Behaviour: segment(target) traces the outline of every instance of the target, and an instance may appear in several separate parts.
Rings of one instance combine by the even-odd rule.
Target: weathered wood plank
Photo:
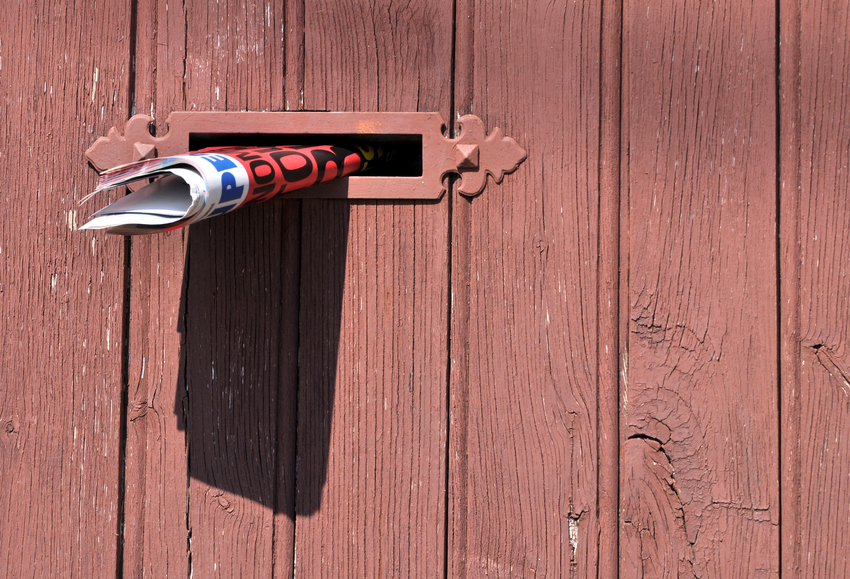
[[[301,329],[296,518],[297,576],[370,577],[443,574],[445,534],[445,463],[447,421],[448,199],[435,203],[355,203],[304,200]],[[305,74],[304,107],[310,110],[377,110],[438,111],[446,118],[450,115],[452,2],[362,3],[315,2],[305,6]]]
[[[282,211],[281,215],[282,229],[280,300],[279,372],[277,396],[276,457],[274,484],[273,574],[274,578],[294,576],[295,533],[297,402],[297,391],[299,371],[300,294],[301,280],[301,202],[296,200],[281,201]]]
[[[90,206],[78,207],[79,199],[93,189],[96,176],[83,161],[83,151],[117,119],[126,119],[128,108],[130,2],[112,2],[96,6],[88,3],[6,2],[0,24],[0,254],[0,490],[0,577],[91,577],[115,574],[118,554],[120,432],[124,295],[124,240],[76,230]]]
[[[461,578],[467,575],[469,508],[469,462],[468,458],[469,438],[469,372],[470,364],[469,331],[470,277],[472,255],[471,246],[471,203],[460,195],[453,186],[451,192],[451,286],[449,398],[447,544],[447,576]],[[475,8],[473,1],[455,2],[455,67],[454,98],[455,112],[471,113],[474,90],[473,66],[476,23],[473,19]]]
[[[294,416],[297,367],[298,281],[297,268],[300,250],[297,239],[300,205],[272,202],[192,226],[189,236],[185,301],[186,317],[185,336],[189,478],[188,498],[192,572],[201,576],[290,576],[292,571],[292,526],[274,517],[276,510],[292,516],[294,497]],[[284,106],[284,7],[258,2],[188,2],[187,7],[186,110],[282,110]],[[279,424],[290,431],[278,431],[278,410],[288,413]],[[290,555],[290,560],[275,560],[273,553]]]
[[[799,223],[800,255],[800,307],[801,340],[799,397],[801,414],[800,431],[805,436],[796,455],[800,471],[800,557],[800,577],[842,577],[850,575],[850,556],[844,539],[850,531],[850,349],[850,91],[850,8],[846,3],[814,1],[803,3],[801,18],[800,101],[802,112],[800,156],[802,160]]]
[[[281,381],[290,374],[286,366],[295,345],[284,343],[285,329],[297,321],[284,315],[282,296],[298,287],[282,277],[287,269],[282,248],[285,215],[277,208],[255,207],[193,227],[189,237],[189,276],[186,301],[187,390],[188,394],[187,431],[189,450],[189,518],[193,572],[236,577],[251,572],[271,576],[273,563],[273,512],[278,492],[294,492],[292,483],[279,490],[276,478],[279,442],[276,427],[280,398],[294,396],[294,384]],[[280,444],[280,452],[287,452],[286,446]]]
[[[779,179],[779,286],[780,298],[779,311],[780,397],[779,405],[780,425],[781,556],[781,576],[791,578],[800,578],[800,552],[802,540],[800,534],[801,500],[800,485],[801,420],[800,411],[800,248],[800,144],[801,140],[800,79],[800,0],[781,0],[778,4],[780,41],[779,52]]]
[[[598,421],[598,492],[597,496],[599,517],[598,562],[598,579],[615,579],[619,573],[619,500],[620,458],[619,445],[621,437],[619,417],[620,407],[620,369],[621,351],[620,328],[620,308],[621,180],[621,108],[622,86],[621,54],[623,37],[622,32],[622,2],[602,2],[600,127],[599,268],[597,281],[598,293],[598,375],[597,379]]]
[[[484,1],[458,3],[458,112],[479,114],[490,129],[498,125],[525,147],[529,156],[517,172],[472,201],[457,198],[454,213],[450,463],[451,576],[597,576],[599,530],[597,507],[597,374],[600,369],[597,294],[599,251],[599,182],[601,3],[556,2],[548,4]]]
[[[180,301],[187,291],[188,273],[184,271],[186,230],[176,233],[133,239],[130,390],[127,453],[127,503],[124,564],[126,574],[188,574],[190,552],[187,548],[193,531],[187,510],[188,446],[183,432],[190,411],[184,383],[184,364],[179,356],[186,304]],[[296,375],[300,203],[291,201],[281,207],[268,205],[255,213],[273,212],[282,221],[271,226],[278,234],[273,241],[263,239],[263,247],[283,248],[280,262],[260,266],[259,278],[274,277],[285,322],[269,356],[281,358],[276,414],[262,425],[277,433],[276,468],[263,473],[264,481],[272,488],[266,509],[274,510],[274,530],[264,527],[265,543],[273,536],[277,546],[274,558],[263,553],[263,565],[274,565],[283,577],[291,575],[294,532],[294,387]],[[161,2],[140,2],[137,10],[136,105],[138,112],[154,111],[160,135],[167,130],[164,120],[171,111],[182,109],[184,89],[188,83],[190,97],[197,86],[210,93],[198,95],[192,106],[208,109],[216,108],[209,83],[228,66],[242,60],[238,53],[224,65],[217,61],[213,71],[198,84],[193,78],[184,82],[184,51],[188,32],[199,47],[206,43],[206,29],[187,27],[185,7],[169,9]],[[260,65],[273,86],[250,97],[244,94],[245,75],[232,80],[215,94],[218,99],[229,90],[244,99],[236,108],[282,108],[280,34],[269,32],[281,29],[282,8],[256,7],[246,22],[229,20],[234,29],[217,27],[217,41],[237,45],[256,40],[254,50],[269,55]],[[220,325],[210,330],[217,346],[234,350],[233,335]],[[205,541],[210,530],[195,531],[194,551],[208,554]],[[232,476],[225,476],[218,491],[240,495]],[[234,556],[233,565],[247,564],[237,543],[231,551],[216,556]],[[263,375],[266,389],[276,389],[274,369]],[[191,446],[203,456],[220,451],[199,443]],[[202,468],[192,472],[204,484],[209,482],[210,473]],[[207,561],[196,553],[193,562],[194,569],[204,568]],[[277,327],[259,315],[261,331]],[[256,38],[241,35],[245,25],[252,27]],[[212,287],[200,292],[199,299],[208,300]],[[214,60],[210,54],[193,54],[193,58]],[[201,250],[200,261],[216,260]],[[251,428],[249,419],[233,428]],[[191,410],[203,409],[203,398]],[[281,420],[280,428],[269,424]],[[207,359],[218,355],[209,350]],[[217,412],[215,407],[200,412]],[[235,274],[229,287],[237,283]],[[234,235],[227,229],[222,235]]]
[[[619,359],[620,389],[618,401],[622,409],[626,409],[628,378],[628,352],[630,328],[630,298],[629,294],[630,248],[630,224],[629,220],[630,196],[630,175],[629,142],[631,114],[629,103],[625,96],[630,94],[631,80],[631,62],[627,49],[630,45],[631,31],[626,20],[627,5],[623,2],[621,28],[622,39],[620,57],[621,61],[620,140],[620,192],[619,287]],[[622,574],[622,553],[628,538],[623,531],[623,503],[626,466],[624,443],[627,437],[628,429],[626,417],[621,412],[618,423],[620,439],[618,447],[620,458],[618,467],[620,475],[618,505],[618,575]]]
[[[621,575],[756,577],[778,575],[779,520],[777,383],[776,100],[776,12],[774,2],[719,2],[702,8],[675,1],[639,2],[628,4],[624,26],[630,30],[626,51],[632,77],[625,99],[631,111],[629,126],[630,251],[629,274],[630,327],[623,418],[627,426],[622,488]]]
[[[302,205],[300,200],[288,200],[283,203],[283,262],[282,315],[285,319],[281,331],[282,358],[280,384],[287,388],[286,395],[278,394],[277,435],[277,473],[276,477],[273,537],[274,578],[294,576],[295,546],[296,453],[297,419],[301,309],[301,229]],[[286,110],[303,110],[304,62],[304,0],[287,0],[284,7],[285,75],[284,97]]]
[[[164,576],[189,576],[189,531],[187,523],[186,487],[188,483],[188,463],[184,421],[185,387],[181,354],[181,333],[183,329],[181,294],[183,289],[186,229],[171,233],[136,237],[130,239],[130,273],[129,359],[125,453],[125,500],[123,546],[123,572],[125,577]],[[133,112],[151,113],[157,121],[156,130],[160,136],[168,131],[164,120],[172,110],[180,110],[183,105],[183,72],[185,49],[185,14],[181,6],[166,9],[164,0],[140,0],[136,6]]]

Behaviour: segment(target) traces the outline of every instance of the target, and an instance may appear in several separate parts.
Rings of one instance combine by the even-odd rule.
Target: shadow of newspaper
[[[290,517],[310,515],[318,511],[326,479],[338,353],[349,222],[349,203],[330,200],[292,200],[257,205],[191,226],[181,302],[183,386],[178,385],[175,410],[180,428],[186,431],[190,477],[222,491],[242,496]]]

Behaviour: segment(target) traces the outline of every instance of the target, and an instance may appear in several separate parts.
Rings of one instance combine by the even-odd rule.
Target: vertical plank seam
[[[121,387],[120,404],[119,429],[118,468],[118,479],[116,551],[116,578],[123,578],[124,549],[125,509],[126,487],[126,452],[128,432],[129,394],[130,336],[131,258],[132,244],[129,236],[125,236],[124,243],[124,262],[123,266],[124,278],[122,317]]]
[[[622,0],[602,1],[600,24],[601,57],[599,67],[600,94],[599,109],[598,207],[597,338],[597,505],[599,526],[596,549],[597,557],[597,578],[615,579],[619,574],[618,537],[620,425],[619,420],[619,379],[618,374],[620,354],[619,318],[620,232],[620,174],[622,74]]]
[[[182,71],[182,109],[187,111],[187,85],[186,81],[187,73],[188,38],[188,14],[186,4],[186,0],[183,0],[182,5],[182,10],[184,22],[183,64]],[[186,271],[188,271],[188,266],[186,266]]]
[[[779,487],[779,526],[778,541],[779,577],[783,576],[782,568],[783,552],[782,515],[783,505],[782,482],[783,445],[782,416],[783,406],[782,402],[783,388],[783,330],[782,317],[783,311],[782,302],[784,298],[782,280],[783,268],[781,267],[782,255],[781,229],[785,222],[782,218],[782,181],[783,177],[782,156],[782,140],[783,132],[781,127],[782,113],[781,108],[783,71],[781,64],[782,49],[781,31],[782,0],[775,0],[775,39],[774,43],[775,57],[775,202],[776,223],[774,233],[775,239],[776,301],[775,312],[777,324],[776,328],[777,368],[777,444],[779,458],[777,462],[778,471],[777,476]]]
[[[448,291],[446,327],[446,391],[445,396],[446,410],[445,415],[446,427],[444,469],[444,510],[443,575],[444,579],[448,579],[449,573],[449,548],[450,510],[450,473],[451,463],[450,459],[451,429],[451,410],[452,320],[454,308],[453,299],[453,219],[454,191],[457,180],[450,175],[447,190],[448,218],[446,243],[447,257],[447,275]],[[447,127],[449,137],[455,137],[455,110],[457,27],[457,0],[452,0],[451,42],[450,63],[449,116]]]
[[[304,216],[304,202],[299,200],[299,232],[298,237],[300,241],[298,270],[299,274],[298,314],[296,334],[296,361],[295,384],[295,405],[293,423],[295,433],[293,438],[294,452],[293,494],[292,549],[292,571],[291,576],[295,579],[297,571],[297,536],[298,518],[297,504],[299,479],[300,449],[299,443],[300,421],[300,383],[301,339],[303,291],[303,284],[304,246],[303,230]],[[273,552],[275,546],[276,536],[273,541]],[[273,564],[273,578],[276,572]]]
[[[630,111],[629,100],[631,63],[630,58],[629,29],[626,25],[627,15],[630,9],[629,0],[621,0],[620,83],[620,115],[619,202],[619,228],[618,256],[619,260],[618,291],[618,358],[617,362],[618,374],[618,447],[618,475],[623,474],[624,458],[621,442],[625,439],[628,422],[628,381],[630,282]],[[617,529],[618,543],[617,547],[618,571],[619,575],[620,548],[619,541],[621,528],[620,511],[622,503],[622,487],[619,487],[617,497]]]
[[[278,385],[278,394],[275,412],[275,433],[273,439],[275,443],[272,448],[274,458],[273,463],[274,474],[271,499],[272,511],[271,550],[271,577],[275,578],[276,574],[277,555],[276,557],[277,526],[276,515],[278,510],[280,469],[279,449],[278,447],[280,439],[281,404]],[[287,49],[287,42],[285,37],[281,39],[283,46],[283,102],[286,110]],[[283,321],[284,303],[283,295],[281,293],[279,300],[280,313],[277,324],[278,338],[279,344],[281,333],[280,329]],[[282,31],[286,31],[287,25],[287,16],[285,6],[282,13]],[[282,252],[279,267],[280,271],[285,271],[285,252]],[[297,414],[297,389],[298,371],[296,362],[296,374],[295,378],[296,388],[296,401],[295,405]],[[299,281],[298,285],[300,294],[300,262],[299,265]],[[297,353],[299,336],[296,340],[295,348]],[[300,320],[296,331],[300,331]],[[280,375],[280,368],[278,368],[278,378]],[[299,296],[299,312],[300,310],[300,295]],[[298,238],[300,239],[300,230]]]
[[[296,88],[298,92],[296,110],[303,110],[304,104],[305,71],[306,55],[306,8],[304,0],[290,0],[284,9],[283,15],[286,32],[284,62],[285,69],[284,80],[284,107],[288,110],[292,110],[292,88]],[[300,381],[302,310],[304,282],[303,266],[306,262],[304,254],[305,247],[303,227],[304,219],[304,201],[298,201],[299,244],[299,262],[296,268],[299,276],[298,287],[298,314],[295,343],[296,353],[295,390],[294,398],[295,402],[293,429],[294,460],[292,509],[293,517],[292,523],[291,560],[292,564],[291,577],[295,578],[297,573],[298,499],[300,452],[299,438],[300,430]],[[299,40],[296,46],[288,39],[291,33]],[[276,546],[277,536],[273,535],[273,552],[277,552]],[[277,573],[273,560],[273,577]],[[294,6],[295,14],[289,6]],[[298,86],[292,87],[292,81]]]
[[[302,275],[301,270],[303,243],[299,249],[299,259],[293,270],[298,274],[298,294],[296,308],[299,317],[296,321],[294,349],[296,353],[296,363],[294,381],[295,390],[294,427],[293,447],[297,455],[298,433],[298,393],[300,381],[300,368],[299,359],[301,330]],[[281,472],[277,446],[275,445],[275,460],[274,467],[275,471],[272,501],[273,509],[273,517],[271,541],[272,545],[272,560],[271,565],[272,577],[277,577],[277,551],[276,546],[278,526],[274,516],[279,512],[279,493]],[[275,441],[281,440],[279,434],[281,426],[282,409],[284,397],[278,395],[277,402],[275,426]],[[295,571],[294,559],[295,553],[295,505],[296,493],[293,491],[291,504],[293,516],[292,541],[292,563],[291,576],[294,577]],[[280,315],[278,323],[278,330],[284,326],[286,310],[284,306],[285,299],[282,293],[280,299]],[[297,200],[299,217],[297,239],[302,240],[302,202]],[[294,487],[297,483],[297,472],[293,469],[291,481]],[[286,255],[282,254],[281,262],[286,261]]]
[[[184,350],[180,357],[182,368],[182,379],[184,394],[184,403],[182,407],[184,431],[186,434],[184,438],[186,462],[186,477],[185,481],[186,491],[186,503],[185,516],[187,560],[187,579],[192,579],[193,575],[192,548],[192,531],[190,513],[190,505],[191,459],[189,439],[189,417],[190,395],[188,383],[188,368],[185,336],[189,335],[189,324],[188,307],[184,307],[181,313],[183,318],[182,323],[184,331],[184,336],[180,348]],[[182,234],[185,241],[185,251],[183,285],[182,292],[185,296],[189,286],[191,248],[185,228]]]
[[[191,459],[189,437],[189,416],[190,394],[188,384],[188,368],[186,346],[186,338],[189,334],[188,306],[182,309],[182,321],[184,332],[181,342],[181,348],[180,363],[183,364],[182,371],[182,382],[184,394],[182,409],[183,416],[186,469],[185,488],[186,495],[185,506],[186,547],[187,553],[187,579],[191,579],[193,575],[192,544],[192,532],[190,512],[191,484]],[[182,80],[182,110],[187,110],[187,82],[188,28],[188,15],[186,0],[182,0],[181,7],[184,24]],[[183,229],[181,234],[185,251],[182,295],[187,295],[189,286],[190,268],[190,247],[187,230]]]
[[[121,379],[118,456],[118,487],[116,525],[116,578],[121,579],[123,575],[126,486],[126,456],[128,437],[130,355],[131,281],[131,260],[132,244],[131,237],[125,235],[123,247],[124,256],[123,271],[124,276],[123,285],[121,364]],[[138,23],[138,0],[130,0],[129,45],[128,57],[129,63],[127,97],[128,119],[135,114],[136,98],[135,90],[136,78],[136,31]]]

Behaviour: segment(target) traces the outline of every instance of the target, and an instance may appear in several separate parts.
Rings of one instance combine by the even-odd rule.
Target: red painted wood
[[[630,247],[631,243],[630,222],[630,135],[631,109],[627,97],[631,91],[632,68],[628,48],[631,44],[631,29],[626,17],[630,6],[624,2],[622,7],[621,22],[621,30],[622,36],[620,58],[621,67],[620,132],[620,191],[619,204],[620,208],[619,263],[619,309],[618,313],[619,365],[620,390],[618,400],[621,409],[618,422],[620,439],[618,444],[619,458],[618,539],[618,575],[630,574],[637,575],[639,568],[642,572],[642,565],[629,567],[623,565],[624,539],[628,539],[623,531],[623,497],[627,491],[624,487],[626,467],[624,444],[628,431],[628,422],[622,410],[626,408],[628,380],[628,357],[630,333]]]
[[[799,397],[801,442],[796,457],[800,472],[799,529],[801,577],[840,577],[850,575],[850,555],[842,538],[850,531],[850,395],[850,178],[850,94],[847,87],[850,82],[850,7],[843,3],[823,2],[805,2],[801,12],[800,75],[801,135],[801,180],[799,222],[800,258],[800,343]]]
[[[120,433],[124,294],[124,240],[76,230],[92,206],[79,207],[77,202],[95,186],[95,176],[82,161],[81,152],[115,121],[128,115],[130,2],[112,2],[95,6],[89,3],[6,2],[0,22],[0,322],[0,577],[91,577],[115,575],[118,562]]]
[[[304,200],[296,522],[296,576],[369,577],[443,574],[445,535],[445,480],[447,416],[448,200],[435,203],[344,203]],[[305,6],[305,74],[304,107],[309,110],[424,110],[450,116],[452,2],[344,3],[315,1]]]
[[[162,576],[189,576],[189,532],[186,509],[186,487],[189,481],[185,429],[185,395],[184,366],[181,362],[181,346],[184,323],[181,301],[184,283],[186,230],[161,235],[133,237],[130,241],[130,298],[127,427],[125,446],[125,496],[123,546],[123,573],[125,577]],[[181,9],[167,10],[163,1],[140,1],[136,6],[134,100],[136,111],[145,111],[157,118],[156,131],[160,135],[168,131],[164,120],[171,110],[181,108],[183,100],[183,65],[185,45],[185,15]]]
[[[780,137],[779,160],[779,240],[780,258],[779,262],[780,396],[780,413],[781,571],[783,577],[800,578],[801,551],[800,456],[801,449],[800,380],[800,223],[800,152],[801,134],[800,85],[800,5],[798,0],[782,0],[779,4],[780,43],[779,56],[779,133]]]
[[[456,199],[454,213],[450,461],[451,576],[597,576],[599,529],[597,510],[597,387],[600,368],[597,293],[599,248],[599,181],[601,8],[599,4],[549,3],[459,2],[457,112],[479,114],[489,128],[500,126],[530,153],[518,171],[474,200]]]
[[[305,11],[304,0],[286,0],[284,11],[284,23],[286,31],[284,35],[285,49],[285,101],[287,110],[303,110],[304,69],[305,51],[304,43]]]
[[[598,577],[615,579],[619,574],[619,491],[620,469],[620,364],[621,358],[620,309],[621,161],[621,91],[622,3],[606,2],[602,5],[600,140],[599,253],[597,286],[598,290],[598,366],[597,389],[598,411],[598,490],[599,534]]]
[[[471,294],[469,279],[471,268],[471,200],[460,195],[455,187],[450,190],[451,216],[451,282],[449,403],[447,537],[447,577],[466,577],[469,548],[468,530],[469,522],[469,415],[469,351],[470,322],[469,309]],[[473,66],[476,23],[474,1],[455,2],[455,73],[454,96],[455,116],[471,113],[474,87]]]
[[[298,309],[298,204],[272,203],[192,226],[189,234],[185,299],[186,423],[189,468],[188,509],[192,573],[201,576],[291,576],[293,527],[275,513],[293,518],[294,484],[294,420]],[[284,106],[284,8],[257,2],[187,3],[185,88],[186,110],[281,110]]]
[[[303,208],[300,200],[284,201],[283,276],[282,314],[289,320],[281,330],[281,342],[285,349],[281,365],[281,383],[291,389],[284,395],[278,394],[276,484],[273,523],[273,577],[294,577],[295,558],[296,441],[298,424],[297,419],[301,317],[301,296],[302,218]],[[304,64],[304,4],[302,0],[287,0],[284,9],[285,76],[284,97],[286,110],[303,110]]]
[[[698,9],[675,2],[630,2],[625,15],[630,38],[626,49],[631,78],[625,100],[629,108],[629,330],[623,415],[628,431],[623,446],[621,575],[743,577],[776,576],[779,565],[779,518],[777,306],[775,3],[722,2]]]
[[[661,2],[538,4],[493,0],[342,5],[318,0],[272,5],[243,1],[171,3],[143,0],[131,4],[12,6],[0,24],[0,341],[0,576],[293,576],[455,576],[743,576],[842,577],[850,570],[841,539],[850,529],[850,391],[848,359],[850,100],[846,91],[850,10],[838,3],[785,1],[701,5]],[[179,232],[131,240],[73,231],[89,208],[75,202],[95,184],[82,150],[134,112],[153,112],[161,134],[169,111],[182,110],[434,110],[447,118],[472,112],[517,139],[530,156],[517,172],[471,201],[454,193],[438,203],[294,202],[265,204]],[[127,407],[121,407],[125,364]]]
[[[261,565],[283,576],[291,575],[294,525],[294,429],[297,334],[299,237],[300,204],[271,205],[247,218],[246,226],[225,226],[217,245],[220,250],[240,241],[278,255],[278,260],[254,263],[260,286],[242,286],[240,265],[221,266],[221,259],[209,253],[217,246],[196,248],[195,265],[204,275],[212,268],[220,276],[213,282],[237,294],[245,290],[244,301],[254,304],[260,294],[277,293],[266,297],[287,323],[242,309],[235,314],[235,320],[259,320],[256,330],[267,335],[265,341],[253,335],[245,339],[226,325],[228,307],[213,303],[214,286],[190,286],[185,257],[186,232],[132,239],[133,306],[131,320],[130,418],[127,443],[127,526],[124,552],[125,574],[188,574],[191,557],[192,571],[210,568],[226,572],[222,559],[233,569],[254,568],[252,545],[222,535],[203,523],[193,530],[193,520],[218,513],[204,498],[211,493],[226,502],[247,505],[240,524],[253,525],[253,518],[262,518],[262,527],[254,540],[266,550],[260,552]],[[222,95],[239,94],[244,100],[241,107],[280,109],[282,100],[279,32],[283,10],[259,5],[243,18],[263,17],[258,38],[227,28],[216,39],[235,48],[222,64],[220,50],[208,55],[206,30],[196,21],[187,24],[187,8],[176,10],[142,2],[138,7],[136,99],[137,111],[155,111],[160,135],[168,129],[162,121],[171,111],[182,109],[185,86],[192,107],[215,109]],[[217,390],[207,392],[212,402],[200,395],[191,406],[184,381],[185,357],[193,353],[212,367],[222,352],[244,355],[244,348],[260,350],[279,368],[279,375],[266,364],[255,369],[270,371],[247,381],[260,383],[261,396],[248,406],[247,416],[233,416],[215,406]],[[214,465],[227,461],[229,451],[206,442],[223,434],[250,443],[256,441],[260,425],[267,457],[261,465],[245,456],[239,465],[262,483],[242,490],[238,473],[225,467],[222,475]],[[228,66],[240,64],[239,47],[253,40],[254,50],[269,54],[238,78],[222,77]],[[257,86],[255,96],[244,95],[245,75],[256,69],[271,71],[272,93]],[[218,318],[204,330],[187,332],[185,315],[201,312],[209,301]],[[218,377],[227,387],[244,387],[245,377],[231,373]],[[205,385],[205,373],[190,363],[187,382]],[[187,60],[200,64],[184,79],[184,47],[192,48]],[[202,7],[195,7],[191,18],[207,18]],[[255,406],[264,396],[272,401],[270,409]],[[258,229],[261,213],[273,215]],[[202,80],[193,80],[204,70],[211,71]],[[220,417],[231,417],[231,423],[221,426]],[[221,6],[214,20],[229,9]],[[187,351],[180,361],[181,341]],[[190,456],[196,457],[190,474]],[[190,422],[188,443],[184,432]],[[196,296],[187,305],[188,293]]]

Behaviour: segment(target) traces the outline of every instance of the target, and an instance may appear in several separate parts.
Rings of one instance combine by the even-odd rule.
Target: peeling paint
[[[99,68],[95,67],[93,75],[93,81],[91,97],[91,101],[94,102],[96,94],[99,72]]]
[[[821,344],[817,344],[811,348],[815,352],[815,357],[818,362],[837,383],[840,390],[846,397],[850,397],[850,375],[843,369],[839,363],[839,359],[835,357],[832,349]]]
[[[578,544],[578,530],[579,526],[578,522],[578,518],[574,516],[570,516],[568,520],[569,522],[569,540],[571,547],[571,560],[575,563]]]
[[[624,416],[628,416],[629,391],[628,372],[628,352],[624,351],[622,355],[622,361],[621,374],[623,385],[623,410]]]

